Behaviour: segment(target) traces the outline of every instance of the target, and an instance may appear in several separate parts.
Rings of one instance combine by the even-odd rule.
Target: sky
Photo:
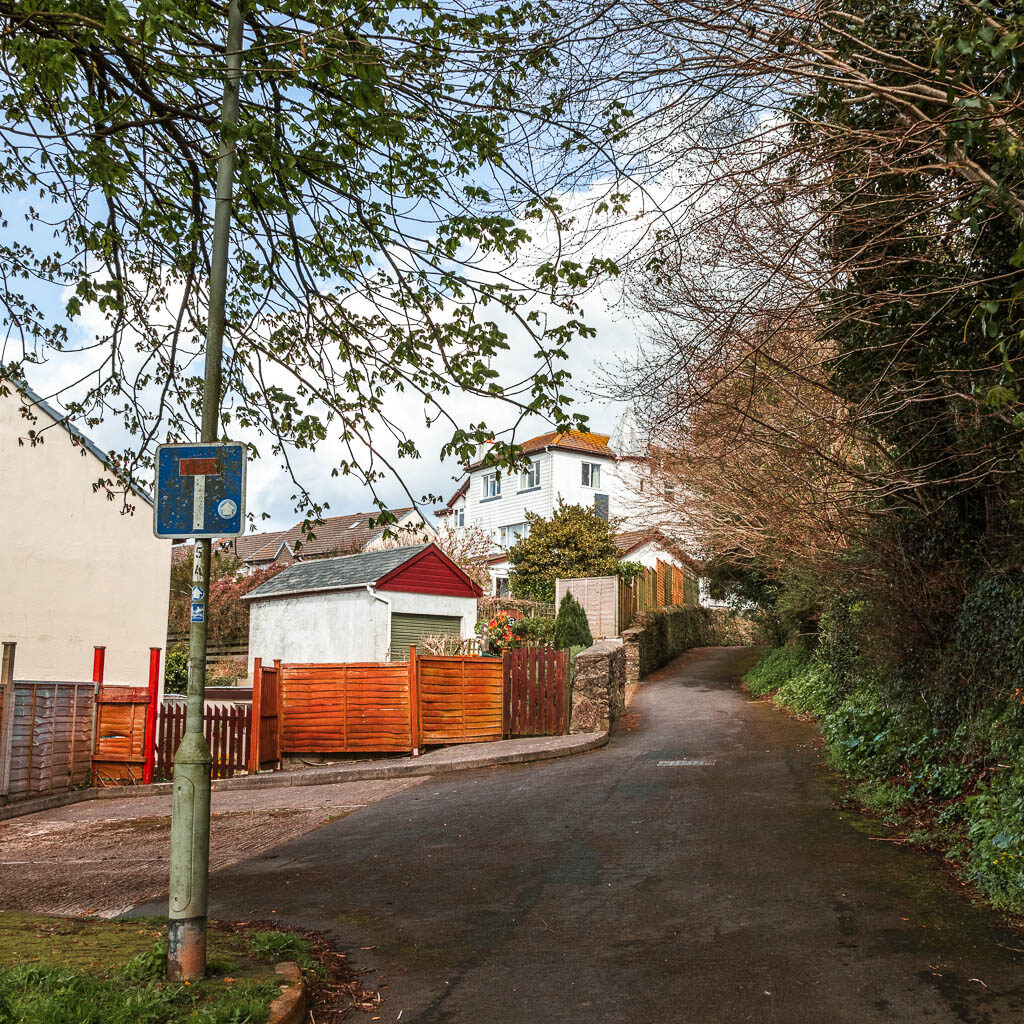
[[[588,416],[591,430],[609,434],[624,405],[606,402],[591,393],[602,371],[614,367],[618,359],[637,350],[642,324],[624,310],[616,286],[607,291],[596,290],[582,298],[583,320],[596,330],[596,337],[575,341],[566,365],[573,377],[568,393],[573,398],[572,409]],[[416,438],[420,459],[395,459],[402,480],[387,480],[377,484],[379,497],[391,508],[410,504],[403,486],[418,500],[427,493],[450,495],[457,487],[462,471],[455,460],[442,461],[439,450],[450,437],[451,427],[440,425],[431,430],[424,428],[422,406],[397,393],[387,407],[387,414]],[[314,500],[330,507],[327,516],[371,511],[376,507],[370,489],[352,477],[331,476],[339,444],[328,439],[312,452],[292,453],[293,469]],[[255,518],[255,530],[285,529],[302,518],[295,511],[295,485],[279,461],[268,453],[247,465],[247,511]],[[29,368],[29,385],[61,410],[60,398],[72,399],[74,388],[55,398],[49,397],[78,379],[99,357],[93,352],[52,354],[45,364]],[[452,396],[446,407],[462,422],[485,420],[497,433],[513,426],[513,411],[491,402],[459,394]],[[504,379],[517,379],[529,374],[533,361],[531,340],[509,328],[509,348],[498,367]],[[132,442],[116,419],[86,428],[85,433],[105,452]],[[104,329],[98,312],[86,310],[72,326],[71,338],[86,344]],[[514,440],[521,441],[551,429],[547,420],[535,417],[520,424]],[[382,430],[374,439],[389,455],[395,451],[392,441]],[[430,511],[437,504],[427,503],[420,507],[428,521],[433,521]]]

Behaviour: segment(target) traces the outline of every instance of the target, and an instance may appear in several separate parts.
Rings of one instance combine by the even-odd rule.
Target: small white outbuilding
[[[333,663],[405,660],[410,647],[428,635],[451,635],[466,638],[474,636],[480,587],[433,543],[297,563],[244,596],[250,603],[249,658],[297,663]]]

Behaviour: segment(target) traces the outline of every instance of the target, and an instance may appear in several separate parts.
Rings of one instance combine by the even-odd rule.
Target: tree
[[[242,600],[243,596],[284,570],[285,566],[271,566],[246,573],[240,560],[233,555],[219,552],[211,560],[211,576],[208,609],[209,620],[208,629],[209,643],[219,645],[248,643],[249,603]],[[185,558],[173,563],[171,573],[171,595],[169,617],[169,631],[186,635],[190,624],[192,558]]]
[[[563,596],[555,621],[553,643],[556,649],[561,650],[577,646],[589,647],[594,643],[586,611],[570,592]]]
[[[596,509],[566,504],[561,500],[549,520],[528,511],[529,535],[521,539],[508,550],[510,565],[509,586],[514,595],[552,603],[555,595],[555,579],[562,578],[617,575],[620,553],[615,544],[612,524],[598,515]]]
[[[293,9],[271,0],[246,4],[237,161],[222,428],[291,468],[291,453],[334,439],[342,448],[333,470],[374,484],[396,468],[380,435],[389,432],[399,457],[416,457],[418,429],[398,424],[385,408],[386,397],[400,391],[423,410],[423,426],[441,421],[450,433],[442,454],[466,459],[495,432],[477,418],[465,423],[447,401],[459,392],[500,403],[516,417],[544,414],[562,428],[579,422],[564,409],[565,349],[572,339],[593,333],[579,321],[572,295],[612,264],[601,257],[582,265],[558,239],[567,218],[557,197],[590,180],[599,157],[569,113],[573,101],[543,86],[565,43],[553,8],[530,0],[474,10],[459,3],[312,3]],[[0,375],[18,387],[35,364],[74,349],[83,372],[69,413],[87,425],[115,415],[135,437],[110,463],[121,483],[147,473],[156,441],[195,439],[201,389],[196,361],[205,331],[215,168],[208,139],[220,129],[223,6],[105,0],[78,10],[58,3],[0,0],[0,190],[10,199],[0,226],[0,309],[7,335]],[[503,383],[495,366],[512,328],[535,348],[535,370],[517,383]],[[70,321],[87,313],[96,336],[82,346],[69,332]],[[524,260],[533,225],[555,256]],[[297,504],[315,517],[322,507],[298,482]],[[65,300],[63,315],[47,315],[47,291]],[[500,440],[490,456],[497,462],[514,452]]]

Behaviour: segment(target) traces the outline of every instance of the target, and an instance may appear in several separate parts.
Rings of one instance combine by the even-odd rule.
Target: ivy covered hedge
[[[661,667],[690,648],[704,646],[718,646],[748,643],[750,631],[741,617],[722,609],[676,605],[657,609],[644,614],[634,626],[622,633],[626,645],[637,644],[639,649],[638,673],[640,678]]]

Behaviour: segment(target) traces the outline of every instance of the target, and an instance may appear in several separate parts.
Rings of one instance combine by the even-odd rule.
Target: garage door
[[[445,616],[393,613],[391,617],[391,642],[390,655],[392,661],[402,661],[408,659],[409,646],[416,645],[419,650],[421,637],[435,635],[446,635],[459,636],[461,632],[461,618],[457,616]]]

